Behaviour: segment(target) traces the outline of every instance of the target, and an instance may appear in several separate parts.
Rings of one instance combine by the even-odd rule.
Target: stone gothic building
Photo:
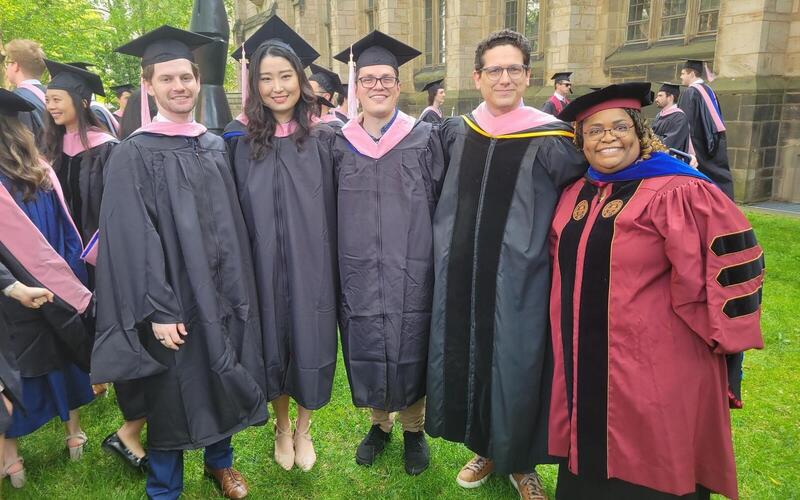
[[[549,76],[556,71],[572,71],[576,94],[587,92],[590,87],[631,80],[677,81],[684,59],[706,59],[719,77],[711,84],[718,93],[727,127],[729,151],[737,198],[741,203],[770,199],[800,202],[800,0],[236,0],[236,15],[233,37],[237,43],[257,29],[270,14],[277,13],[321,53],[318,63],[330,67],[346,78],[346,67],[332,59],[332,55],[375,28],[419,48],[424,54],[401,68],[402,109],[414,115],[425,106],[425,95],[416,91],[429,81],[444,77],[447,91],[446,114],[458,114],[472,109],[480,99],[471,79],[475,46],[487,33],[507,26],[524,33],[532,40],[532,82],[525,101],[538,107],[553,91]],[[651,117],[657,111],[654,106],[646,111]]]

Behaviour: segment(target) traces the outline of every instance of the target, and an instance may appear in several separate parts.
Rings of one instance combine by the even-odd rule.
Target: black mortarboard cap
[[[51,76],[51,80],[48,85],[48,89],[62,90],[74,92],[83,99],[90,100],[92,94],[104,96],[105,94],[102,81],[98,75],[78,67],[45,59],[45,63]]]
[[[440,79],[428,83],[422,88],[421,92],[429,91],[433,92],[437,92],[439,88],[443,88],[442,83],[445,79]]]
[[[557,117],[565,122],[581,121],[587,117],[605,109],[620,108],[639,109],[652,103],[652,95],[650,82],[627,82],[629,83],[612,84],[597,91],[586,94],[575,99],[566,106]]]
[[[65,64],[76,67],[84,70],[88,70],[91,67],[96,67],[93,63],[77,61],[75,62],[69,62]]]
[[[678,84],[674,84],[669,82],[661,82],[662,84],[658,92],[664,91],[663,92],[673,95],[676,99],[680,94],[680,87]]]
[[[332,103],[328,100],[326,99],[322,96],[316,96],[316,100],[319,105],[321,106],[325,106],[331,108],[336,108],[336,105]]]
[[[194,63],[193,49],[194,50],[215,40],[206,36],[172,27],[168,25],[164,25],[115,49],[116,52],[141,58],[141,66],[144,67],[153,64],[179,59],[186,59]]]
[[[34,105],[29,102],[29,101],[13,92],[0,87],[0,113],[7,115],[15,115],[19,112],[28,112],[34,110]]]
[[[124,92],[128,92],[133,93],[134,89],[135,89],[134,85],[130,84],[124,84],[120,85],[116,85],[109,88],[114,92],[117,97],[120,97]]]
[[[421,52],[390,36],[375,30],[359,40],[333,57],[335,59],[346,64],[349,62],[351,48],[357,69],[375,65],[387,65],[396,69],[420,55]]]
[[[300,60],[304,68],[306,67],[319,57],[319,53],[277,15],[273,15],[254,33],[244,42],[245,57],[249,58],[262,43],[269,41],[281,44],[294,52]],[[241,45],[230,55],[234,59],[240,62],[242,55],[242,47]]]
[[[704,74],[704,62],[700,60],[687,60],[684,64],[682,68],[695,70],[701,78]]]
[[[336,92],[341,93],[343,92],[341,80],[338,74],[324,67],[315,64],[311,64],[310,67],[312,75],[310,79],[318,82],[322,88],[331,93],[335,93]]]
[[[572,74],[572,72],[555,72],[551,78],[551,80],[554,80],[555,82],[564,81],[569,81]]]

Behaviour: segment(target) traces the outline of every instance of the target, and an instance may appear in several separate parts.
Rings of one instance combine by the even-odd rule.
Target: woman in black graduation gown
[[[9,326],[0,330],[0,345],[8,345],[21,374],[24,412],[14,412],[7,430],[3,456],[2,473],[9,476],[13,487],[21,487],[25,482],[23,459],[18,455],[17,438],[30,434],[57,416],[65,422],[66,444],[71,459],[76,460],[82,456],[87,437],[80,428],[78,408],[92,401],[94,396],[89,382],[88,367],[91,339],[80,317],[89,306],[91,294],[85,286],[88,274],[80,257],[82,249],[80,238],[66,210],[58,182],[50,167],[39,158],[33,137],[16,117],[16,112],[25,109],[26,103],[11,93],[0,88],[0,291],[0,312]]]
[[[334,139],[334,131],[315,117],[315,97],[302,68],[317,56],[293,31],[268,30],[277,17],[267,22],[264,39],[271,39],[253,52],[249,80],[249,99],[245,107],[248,122],[247,137],[236,144],[234,171],[238,193],[251,241],[259,300],[266,370],[266,396],[272,403],[275,415],[275,461],[287,471],[296,465],[305,472],[313,467],[316,457],[309,431],[312,412],[330,401],[337,351],[336,305],[336,222],[331,146]],[[293,439],[288,411],[290,397],[298,403],[298,417]]]
[[[98,229],[99,214],[103,185],[103,168],[117,140],[103,128],[90,107],[92,93],[104,95],[102,80],[93,73],[73,66],[45,60],[52,79],[46,92],[45,137],[45,154],[56,172],[63,190],[68,208],[84,242],[88,242]]]

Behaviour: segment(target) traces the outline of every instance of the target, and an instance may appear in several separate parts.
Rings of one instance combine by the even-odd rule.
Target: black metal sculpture
[[[230,31],[228,19],[223,0],[195,0],[189,30],[215,39],[214,43],[203,46],[195,52],[195,58],[200,67],[201,80],[202,86],[198,104],[195,110],[195,118],[212,132],[221,135],[225,126],[231,121],[232,116],[223,85],[228,54],[228,46]]]

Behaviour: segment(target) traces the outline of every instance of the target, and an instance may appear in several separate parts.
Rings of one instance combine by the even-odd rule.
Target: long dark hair
[[[66,127],[55,123],[49,112],[44,112],[44,129],[45,157],[52,163],[56,172],[60,168],[61,158],[63,150],[63,139],[66,132]],[[72,91],[66,91],[70,97],[75,110],[78,124],[78,133],[82,144],[88,151],[89,147],[88,131],[92,128],[108,132],[100,123],[98,119],[90,109],[90,102]]]
[[[130,96],[126,107],[120,122],[119,140],[123,140],[136,130],[141,127],[141,89],[137,89]],[[154,116],[158,111],[155,99],[151,96],[147,95],[148,102],[151,116]]]
[[[316,99],[301,62],[295,53],[280,44],[265,42],[257,48],[250,60],[250,71],[248,81],[249,98],[244,111],[249,121],[248,128],[248,140],[252,148],[252,155],[254,159],[261,158],[270,147],[277,127],[277,122],[271,110],[263,104],[259,90],[260,74],[259,70],[261,61],[266,57],[280,57],[288,60],[299,80],[301,95],[293,110],[293,119],[297,122],[298,126],[293,138],[299,147],[310,132],[311,124],[311,115],[316,116],[317,108]]]
[[[47,169],[40,161],[33,134],[21,123],[15,114],[11,115],[0,112],[0,172],[11,180],[14,188],[21,190],[24,200],[30,200],[34,198],[37,190],[41,189],[50,190],[52,186]]]

